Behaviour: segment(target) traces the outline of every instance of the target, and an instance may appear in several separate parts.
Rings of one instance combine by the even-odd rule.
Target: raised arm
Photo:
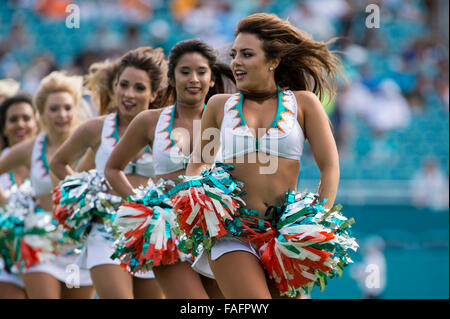
[[[86,153],[88,149],[96,150],[100,142],[103,122],[103,118],[96,118],[90,120],[79,126],[76,130],[58,149],[54,155],[50,163],[50,169],[57,178],[61,180],[67,176],[73,174],[74,172],[72,165]]]
[[[318,187],[319,201],[327,197],[327,202],[324,204],[325,208],[331,208],[335,200],[339,182],[340,175],[339,166],[339,158],[337,148],[328,117],[322,105],[317,97],[314,93],[304,91],[300,91],[295,93],[299,105],[303,116],[304,130],[309,141],[314,158],[321,173],[320,182]]]
[[[203,113],[201,123],[201,134],[193,134],[194,136],[200,138],[202,141],[196,140],[193,143],[194,151],[186,170],[186,175],[192,176],[200,174],[204,168],[209,169],[213,164],[220,147],[220,123],[222,122],[223,114],[223,108],[224,104],[229,97],[229,94],[218,94],[210,98],[204,112]]]
[[[128,195],[133,194],[133,188],[123,172],[127,164],[147,145],[152,145],[153,137],[160,110],[147,110],[138,114],[131,122],[110,155],[105,168],[105,176],[113,188],[122,198],[126,199]]]

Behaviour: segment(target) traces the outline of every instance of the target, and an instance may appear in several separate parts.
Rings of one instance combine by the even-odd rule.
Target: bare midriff
[[[246,202],[245,208],[259,211],[259,218],[272,219],[271,215],[265,216],[267,209],[271,206],[278,206],[283,204],[284,196],[288,190],[296,191],[297,187],[297,182],[300,166],[299,161],[295,160],[278,157],[271,155],[266,155],[263,162],[259,161],[256,155],[256,163],[253,163],[255,158],[254,154],[247,154],[238,158],[231,159],[226,161],[227,164],[233,164],[234,170],[230,172],[234,178],[244,183],[243,189],[247,194],[241,198]],[[263,168],[268,166],[271,162],[275,169],[271,172],[268,171],[264,172]]]

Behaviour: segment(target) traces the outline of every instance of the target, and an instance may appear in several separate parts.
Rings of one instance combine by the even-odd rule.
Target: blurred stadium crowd
[[[143,45],[163,48],[167,54],[175,42],[189,38],[201,38],[217,49],[222,59],[227,61],[235,26],[240,19],[254,12],[270,12],[286,18],[318,40],[326,41],[334,37],[340,38],[330,46],[339,51],[345,67],[346,80],[341,81],[336,99],[324,105],[332,121],[340,153],[341,169],[340,201],[350,201],[358,191],[364,203],[404,204],[405,200],[419,207],[428,206],[436,210],[448,210],[449,142],[449,127],[448,1],[442,0],[371,0],[306,0],[302,1],[276,0],[104,0],[5,0],[0,2],[0,79],[11,78],[19,82],[21,91],[35,93],[41,79],[54,69],[64,69],[74,74],[86,74],[91,63],[108,58],[115,58],[130,49]],[[320,174],[307,147],[299,180],[305,187],[310,179],[316,182]],[[66,27],[67,5],[72,3],[78,5],[80,20],[79,29]],[[366,24],[369,13],[365,8],[370,4],[376,4],[380,9],[380,28],[368,28]]]

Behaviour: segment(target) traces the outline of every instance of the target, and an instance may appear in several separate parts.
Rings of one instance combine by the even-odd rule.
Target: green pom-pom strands
[[[347,219],[340,213],[343,206],[339,204],[327,211],[323,206],[326,200],[319,203],[317,194],[308,193],[304,194],[288,191],[285,196],[285,204],[281,207],[272,207],[273,217],[271,221],[259,218],[259,212],[246,209],[242,200],[230,218],[223,223],[227,233],[244,240],[250,241],[259,245],[263,263],[269,274],[276,282],[281,294],[293,297],[298,293],[307,293],[316,285],[323,291],[329,279],[340,276],[344,267],[352,262],[348,253],[348,249],[357,250],[358,246],[354,238],[352,238],[350,229],[355,219]],[[193,252],[198,251],[200,247],[209,251],[214,242],[218,237],[211,236],[204,229],[196,227],[187,235],[187,239],[180,243],[179,248],[186,252]],[[190,178],[204,183],[204,176],[214,176],[212,173]],[[233,184],[242,187],[243,183],[233,180]],[[224,185],[219,190],[232,190]],[[206,197],[210,195],[205,191]]]
[[[127,268],[130,272],[147,269],[165,262],[173,263],[179,260],[193,259],[201,249],[210,249],[214,241],[200,228],[194,229],[196,236],[187,237],[185,230],[180,228],[179,219],[173,208],[174,197],[192,187],[200,187],[204,185],[209,185],[208,195],[218,202],[216,206],[230,207],[230,202],[221,200],[220,196],[216,196],[217,189],[228,193],[236,189],[238,185],[223,168],[215,168],[214,170],[204,171],[200,177],[179,177],[186,182],[177,183],[160,180],[156,184],[138,188],[134,190],[135,195],[130,195],[127,201],[119,209],[114,225],[117,234],[115,246],[116,248],[112,258],[118,258],[121,262],[123,267]],[[167,251],[175,248],[177,256],[173,253],[168,258]],[[157,212],[163,210],[164,220],[158,217]],[[158,257],[156,259],[148,258],[153,255]]]
[[[20,186],[14,185],[10,190],[10,195],[9,200],[0,219],[1,247],[3,257],[8,267],[15,266],[18,268],[27,268],[35,264],[48,260],[53,260],[61,246],[65,241],[54,220],[51,213],[44,211],[37,206],[29,180],[27,180]]]
[[[261,260],[269,275],[274,280],[282,295],[293,297],[298,293],[304,294],[310,291],[316,284],[323,291],[328,279],[342,275],[342,268],[352,261],[346,252],[349,248],[356,251],[358,246],[349,229],[354,220],[349,220],[340,214],[341,205],[337,205],[328,211],[323,207],[324,201],[317,203],[317,195],[310,193],[303,194],[287,191],[285,198],[285,204],[281,207],[274,207],[274,216],[270,224],[266,223],[264,227],[260,227],[257,223],[251,224],[253,233],[243,232],[244,240],[256,242],[260,245]]]
[[[127,202],[120,206],[113,226],[116,234],[115,251],[111,257],[113,259],[119,259],[122,266],[131,273],[139,271],[148,271],[155,265],[173,264],[181,257],[176,247],[177,239],[175,232],[177,228],[176,219],[169,197],[163,196],[167,187],[174,185],[169,181],[165,181],[161,179],[156,185],[150,181],[146,187],[140,187],[134,190],[135,194],[129,196]]]
[[[59,224],[63,225],[64,229],[64,235],[78,243],[83,243],[87,237],[91,228],[92,223],[95,218],[100,218],[106,226],[110,230],[117,210],[122,201],[120,197],[107,193],[111,188],[106,179],[95,170],[91,170],[88,172],[80,172],[67,177],[53,190],[53,197],[55,206],[54,215]]]

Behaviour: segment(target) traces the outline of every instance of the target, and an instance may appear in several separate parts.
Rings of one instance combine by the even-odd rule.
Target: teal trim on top
[[[129,165],[131,165],[131,174],[136,174],[137,172],[137,167],[136,163],[134,163],[130,162]]]
[[[168,114],[170,117],[169,121],[169,125],[163,130],[160,132],[164,132],[168,133],[168,137],[166,137],[170,140],[170,144],[166,147],[166,150],[176,146],[176,144],[172,136],[172,131],[174,118],[176,110],[176,107],[177,103],[175,102],[173,106],[172,112],[169,114]],[[203,111],[204,111],[206,107],[206,104],[204,103],[202,112]]]
[[[277,123],[282,120],[281,115],[282,112],[285,111],[290,111],[284,107],[283,102],[283,92],[282,92],[280,87],[278,87],[278,100],[277,113],[270,127],[268,128],[280,129]]]
[[[247,124],[244,118],[243,113],[242,107],[244,98],[243,94],[239,93],[239,102],[233,107],[229,109],[231,110],[233,109],[238,111],[238,116],[240,121],[234,128],[240,127],[243,126],[247,126]]]
[[[118,132],[118,113],[116,113],[116,115],[114,119],[114,124],[115,122],[113,134],[110,137],[115,139],[116,141],[116,143],[115,144],[116,146],[120,139]],[[144,152],[147,153],[152,154],[152,151],[149,145],[148,144]]]
[[[169,123],[169,125],[162,131],[168,133],[168,139],[170,139],[170,143],[169,146],[166,147],[166,149],[170,148],[176,145],[176,144],[172,137],[172,129],[173,123],[176,107],[176,102],[173,107],[172,112],[168,115],[170,116]]]
[[[49,175],[50,170],[46,157],[46,150],[48,138],[48,135],[45,135],[44,139],[42,143],[42,149],[41,154],[39,158],[39,159],[43,164],[44,167],[46,171],[46,174]]]
[[[13,171],[9,171],[8,174],[12,185],[15,185],[16,183],[14,176]]]
[[[280,129],[277,123],[282,120],[281,113],[285,111],[289,111],[289,110],[285,108],[282,102],[283,102],[283,96],[284,94],[279,86],[278,88],[277,86],[278,92],[277,112],[275,116],[275,117],[267,131],[271,128],[278,129]],[[242,93],[239,93],[240,97],[240,99],[238,103],[235,108],[239,113],[238,115],[240,118],[242,122],[242,124],[237,126],[247,126],[247,124],[243,115],[243,111],[242,108],[244,97]]]
[[[118,115],[116,112],[116,115],[114,119],[114,124],[115,122],[113,134],[110,136],[116,140],[116,145],[119,141],[118,126]]]
[[[166,148],[170,148],[176,145],[176,144],[172,137],[172,131],[174,116],[175,116],[176,106],[177,103],[175,101],[172,112],[168,115],[170,116],[169,125],[162,131],[169,133],[168,138],[169,138],[171,142],[169,146]],[[203,107],[203,111],[205,110],[206,106],[206,104],[204,104]]]

